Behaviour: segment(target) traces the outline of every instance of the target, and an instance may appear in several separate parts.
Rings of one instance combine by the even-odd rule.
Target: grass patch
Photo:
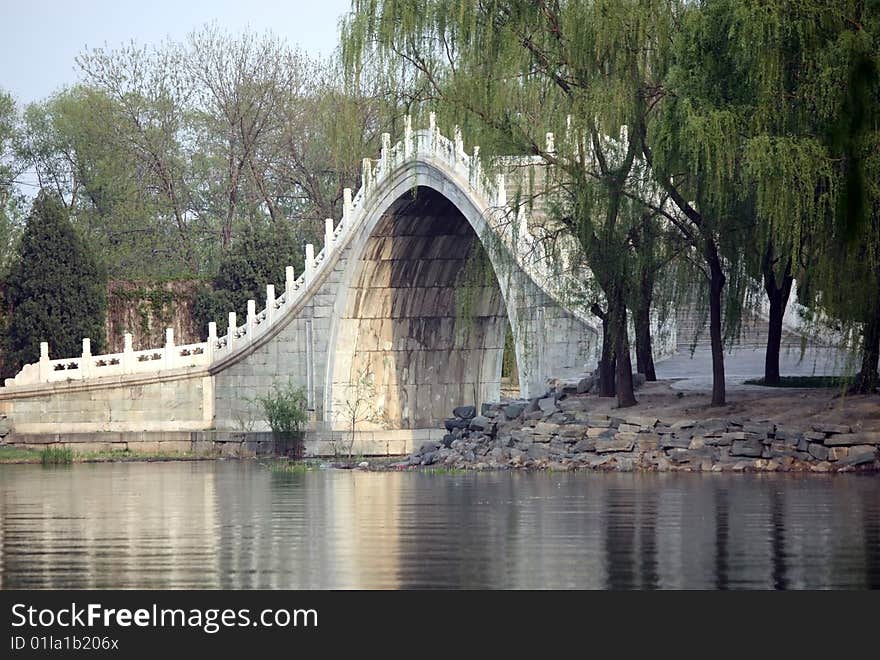
[[[270,472],[290,474],[303,474],[311,470],[312,466],[305,462],[281,460],[277,460],[262,463]]]
[[[847,378],[838,376],[791,376],[789,377],[781,377],[779,384],[774,384],[766,385],[763,378],[746,380],[745,384],[782,388],[843,388],[849,382]]]
[[[11,446],[0,446],[0,463],[35,463],[40,462],[41,456],[41,452],[32,449],[28,449]]]
[[[186,452],[163,451],[151,452],[142,452],[126,450],[113,450],[90,452],[76,452],[68,448],[52,448],[48,447],[42,450],[29,449],[12,446],[0,446],[0,464],[39,463],[46,465],[95,462],[126,462],[176,460],[191,460],[199,458],[212,459],[212,455],[201,456]]]
[[[73,461],[73,451],[68,448],[47,447],[40,452],[40,457],[42,465],[50,465],[71,464]]]
[[[117,450],[77,453],[74,458],[75,462],[130,461],[164,460],[187,459],[195,456],[189,452],[169,451],[141,452],[127,450]]]

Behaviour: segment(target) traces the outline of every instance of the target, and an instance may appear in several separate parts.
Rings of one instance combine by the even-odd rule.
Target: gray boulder
[[[445,420],[444,425],[447,431],[452,432],[457,429],[466,429],[469,425],[469,420],[465,419],[457,418],[449,418]]]
[[[576,391],[579,394],[589,393],[593,389],[597,382],[597,380],[593,375],[587,376],[579,380],[577,384]]]
[[[453,412],[454,417],[464,420],[470,420],[476,416],[476,410],[475,406],[471,405],[465,405],[463,406],[459,406],[454,409]]]
[[[512,420],[516,419],[521,415],[522,415],[528,404],[524,403],[512,403],[505,406],[504,411],[505,416],[508,420]]]
[[[421,445],[418,454],[424,455],[437,450],[440,447],[440,443],[433,441],[427,441]]]
[[[493,422],[488,417],[482,416],[477,416],[470,420],[470,428],[473,430],[477,430],[483,432],[488,431]]]

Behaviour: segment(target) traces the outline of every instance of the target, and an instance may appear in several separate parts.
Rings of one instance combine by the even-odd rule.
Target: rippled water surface
[[[75,465],[53,468],[29,465],[0,466],[0,588],[653,588],[867,588],[880,586],[880,478],[867,476],[709,475],[488,473],[455,475],[313,471],[303,474],[277,474],[251,462],[172,462]]]

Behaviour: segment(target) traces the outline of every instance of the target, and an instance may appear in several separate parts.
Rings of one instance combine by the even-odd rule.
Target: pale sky
[[[0,88],[12,93],[21,106],[44,98],[79,79],[75,58],[83,49],[108,46],[114,48],[134,41],[139,45],[157,44],[167,39],[181,41],[193,30],[214,21],[223,29],[238,33],[248,27],[259,33],[269,30],[313,55],[328,55],[335,49],[338,38],[338,21],[350,8],[351,0],[152,0],[0,0]]]

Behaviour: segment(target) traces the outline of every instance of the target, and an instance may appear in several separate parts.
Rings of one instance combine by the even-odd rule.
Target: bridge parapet
[[[98,355],[91,355],[89,338],[83,339],[83,353],[78,356],[50,360],[48,342],[40,342],[41,356],[38,362],[26,365],[15,377],[6,379],[6,387],[113,377],[209,365],[211,361],[210,341],[185,345],[174,345],[173,332],[169,327],[166,331],[166,344],[160,347],[134,351],[132,347],[132,334],[124,334],[124,352]]]

